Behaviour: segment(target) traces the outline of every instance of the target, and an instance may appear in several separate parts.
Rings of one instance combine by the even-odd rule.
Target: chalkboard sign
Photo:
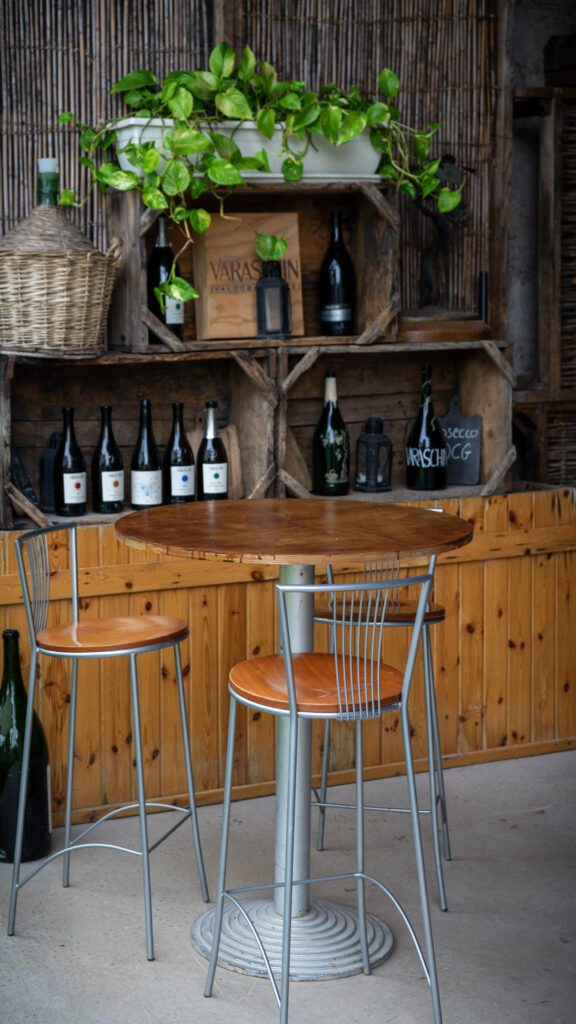
[[[465,416],[461,414],[458,396],[454,396],[450,401],[447,415],[438,417],[444,432],[448,451],[447,472],[446,477],[448,485],[473,485],[478,483],[480,479],[480,465],[482,434],[482,419],[480,415]]]

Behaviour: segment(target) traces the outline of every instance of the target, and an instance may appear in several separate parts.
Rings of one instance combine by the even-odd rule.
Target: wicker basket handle
[[[121,259],[123,248],[123,243],[122,239],[118,237],[114,237],[111,241],[110,245],[106,253],[107,257],[117,264]]]

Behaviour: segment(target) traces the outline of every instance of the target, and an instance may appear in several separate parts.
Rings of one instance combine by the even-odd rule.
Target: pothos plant
[[[133,70],[114,85],[111,93],[122,97],[130,116],[166,122],[161,141],[131,142],[122,150],[133,170],[123,170],[114,154],[115,130],[121,118],[101,120],[95,127],[76,122],[82,154],[80,161],[90,172],[89,192],[82,198],[66,187],[58,200],[64,206],[82,205],[93,190],[140,191],[145,206],[162,212],[181,227],[184,237],[182,250],[210,226],[211,214],[201,205],[201,197],[208,193],[216,197],[223,215],[224,200],[231,190],[244,183],[243,171],[271,172],[265,148],[247,156],[242,153],[237,132],[225,134],[218,128],[224,122],[254,122],[263,140],[271,140],[279,128],[282,175],[287,182],[298,182],[305,172],[307,155],[320,135],[336,147],[344,145],[366,130],[379,158],[377,172],[385,183],[413,199],[435,199],[440,213],[448,213],[460,203],[461,188],[444,188],[438,176],[439,160],[431,158],[431,142],[440,126],[437,122],[416,130],[403,122],[395,102],[400,86],[398,76],[386,67],[379,73],[377,95],[365,98],[355,84],[345,90],[332,83],[313,91],[301,80],[281,81],[274,67],[267,60],[259,60],[247,45],[240,59],[225,41],[211,51],[208,69],[175,70],[159,81],[151,70]],[[183,302],[198,296],[196,290],[188,283],[174,274],[159,287],[162,293]],[[73,113],[60,114],[60,124],[75,122]]]

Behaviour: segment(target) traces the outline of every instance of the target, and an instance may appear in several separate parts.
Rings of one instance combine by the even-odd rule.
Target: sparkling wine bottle
[[[406,445],[406,483],[408,488],[419,490],[440,490],[446,487],[447,450],[444,435],[435,413],[431,397],[432,391],[431,366],[427,364],[421,367],[421,404],[415,421],[410,431]]]
[[[211,401],[206,403],[205,410],[206,415],[204,435],[199,448],[197,461],[198,469],[198,500],[216,500],[228,498],[228,462],[226,450],[223,442],[219,435],[216,419],[217,402]]]
[[[80,516],[86,513],[86,470],[84,457],[77,442],[74,427],[74,409],[70,407],[63,407],[63,435],[54,462],[54,483],[55,505],[56,514],[62,516]]]
[[[59,186],[59,176],[57,159],[53,157],[38,158],[37,191],[37,205],[44,205],[57,206]]]
[[[164,455],[163,466],[163,500],[165,504],[180,504],[194,501],[195,489],[195,467],[192,449],[187,439],[183,423],[183,403],[176,402],[172,404],[173,412],[173,425],[167,448]]]
[[[140,403],[140,424],[138,436],[131,462],[131,505],[133,509],[143,509],[162,504],[162,473],[160,455],[153,434],[151,416],[151,402],[147,399],[142,399]]]
[[[19,634],[16,629],[5,629],[3,633],[4,663],[2,682],[0,689],[0,861],[12,862],[14,858],[18,806],[23,754],[27,698],[20,669],[18,642]],[[22,860],[27,861],[43,857],[49,853],[51,842],[51,793],[48,748],[42,725],[34,711],[33,719],[22,854]]]
[[[178,337],[182,336],[184,316],[184,307],[182,302],[165,296],[165,308],[163,312],[154,291],[157,286],[167,280],[174,263],[174,256],[167,237],[166,220],[161,215],[158,219],[158,230],[155,244],[149,259],[147,267],[147,297],[148,307],[155,316]],[[156,343],[159,339],[150,331],[149,338],[150,343]]]
[[[349,439],[348,432],[338,406],[336,377],[333,371],[327,371],[325,381],[324,407],[313,437],[313,481],[314,493],[321,495],[336,496],[348,493],[349,487]]]
[[[320,323],[322,334],[330,336],[352,335],[353,331],[355,292],[355,277],[352,262],[341,235],[340,211],[333,211],[331,221],[331,239],[321,267],[319,281]]]
[[[101,430],[98,442],[92,457],[92,503],[94,512],[108,514],[121,512],[123,508],[124,490],[124,474],[122,457],[114,436],[111,424],[111,406],[104,405],[100,407],[101,411]]]

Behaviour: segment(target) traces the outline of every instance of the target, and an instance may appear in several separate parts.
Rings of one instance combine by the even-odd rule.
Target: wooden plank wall
[[[447,606],[447,624],[432,629],[443,751],[447,766],[567,749],[576,742],[576,509],[572,491],[534,492],[446,501],[445,508],[475,522],[475,537],[471,546],[441,557],[437,573],[435,598]],[[221,798],[227,710],[227,669],[236,660],[276,649],[273,584],[277,570],[170,559],[130,549],[118,542],[112,525],[83,527],[79,532],[83,615],[92,616],[148,612],[178,614],[190,620],[191,634],[183,652],[196,782],[201,802],[215,802]],[[96,810],[133,799],[135,791],[127,666],[116,660],[89,663],[82,667],[75,763],[76,820],[89,820]],[[180,750],[173,664],[168,653],[141,656],[142,721],[148,796],[184,799],[184,776]],[[39,711],[47,733],[51,754],[55,822],[61,822],[64,793],[64,743],[68,711],[68,688],[65,662],[45,659],[40,669]],[[274,779],[274,724],[267,715],[240,714],[236,770],[236,796],[247,797],[271,793]],[[28,651],[12,534],[3,534],[0,549],[0,626],[21,630],[23,670],[27,673]],[[403,772],[398,721],[392,714],[366,728],[366,758],[371,778]],[[346,725],[334,730],[332,782],[350,780],[352,762],[351,733]],[[65,544],[56,543],[53,620],[62,620],[69,611],[66,595],[68,554]],[[424,713],[417,679],[412,714],[415,754],[421,768],[424,754]],[[399,659],[405,642],[401,630],[390,631],[389,660]],[[319,771],[322,734],[316,731],[313,770]]]

